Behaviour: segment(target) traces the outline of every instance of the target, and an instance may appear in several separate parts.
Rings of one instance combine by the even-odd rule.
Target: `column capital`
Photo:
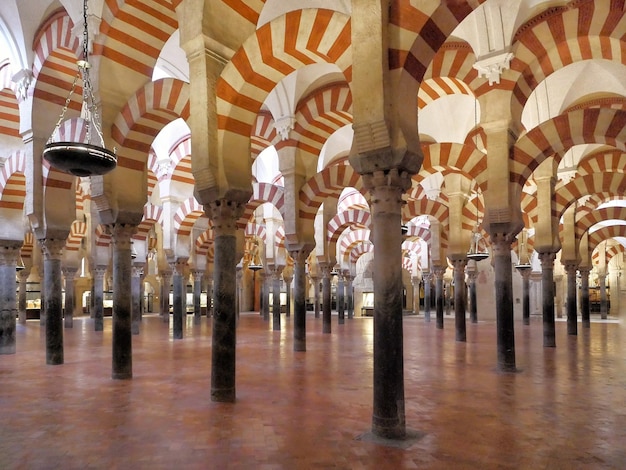
[[[538,256],[541,262],[542,269],[549,268],[547,269],[552,269],[556,258],[556,253],[549,252],[545,252],[543,253],[539,253]]]
[[[579,266],[578,271],[581,275],[582,276],[589,276],[589,274],[591,271],[592,270],[588,267],[580,267]]]
[[[178,258],[172,265],[173,271],[178,275],[183,276],[188,262],[188,258]]]
[[[76,274],[78,270],[78,267],[68,266],[63,267],[63,265],[61,269],[63,276],[67,279],[73,279]]]
[[[141,277],[143,273],[143,268],[145,268],[141,265],[135,265],[133,264],[131,268],[131,277],[136,278]]]
[[[439,280],[443,280],[443,277],[446,270],[446,267],[442,266],[433,266],[432,269],[432,273],[438,281]]]
[[[201,281],[205,273],[205,271],[203,270],[199,270],[195,269],[191,271],[195,282],[199,280]]]
[[[322,279],[326,279],[326,278],[330,279],[331,275],[332,268],[331,264],[326,262],[321,262],[323,263],[318,263],[318,267],[319,267],[322,274]]]
[[[399,173],[398,169],[394,168],[388,171],[379,171],[369,174],[363,174],[362,177],[364,185],[371,194],[373,207],[377,208],[377,211],[390,212],[394,213],[399,211],[402,203],[402,196],[407,189],[411,187],[411,176],[406,172]]]
[[[215,231],[216,236],[223,235],[234,235],[237,228],[237,221],[243,213],[245,206],[241,203],[236,201],[232,201],[224,199],[219,199],[204,205],[205,210],[210,216],[213,222],[213,228]]]
[[[22,241],[18,242],[12,243],[9,244],[5,242],[0,247],[0,265],[16,265],[19,258]]]
[[[511,247],[514,236],[509,233],[497,232],[490,235],[491,242],[492,248],[494,252],[494,256],[510,255]]]
[[[310,247],[301,247],[292,249],[288,246],[288,253],[293,259],[295,264],[305,263],[308,257],[312,250]]]
[[[112,243],[115,248],[122,250],[131,250],[131,239],[132,235],[136,232],[138,226],[127,224],[114,223],[109,225],[109,231],[110,229]]]
[[[570,276],[575,275],[578,269],[578,263],[572,262],[565,262],[564,264],[563,262],[564,269],[568,276]]]
[[[59,239],[45,238],[38,240],[40,244],[44,257],[44,259],[51,260],[60,260],[62,256],[63,250],[67,239]]]
[[[451,262],[455,271],[462,270],[464,271],[467,264],[467,259],[465,258],[455,258],[457,259],[452,259]]]
[[[92,268],[94,278],[102,280],[102,278],[103,280],[107,270],[107,266],[101,265],[96,265],[96,266]]]

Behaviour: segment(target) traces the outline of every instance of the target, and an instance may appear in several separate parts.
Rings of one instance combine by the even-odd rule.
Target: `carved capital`
[[[556,258],[556,254],[554,253],[548,252],[546,253],[539,253],[539,255],[538,256],[541,262],[542,270],[545,269],[553,269],[554,265],[554,261]]]
[[[103,265],[99,265],[93,268],[93,277],[97,280],[102,281],[107,271],[107,267]]]
[[[45,260],[60,260],[62,256],[63,251],[66,241],[65,239],[58,239],[47,238],[43,239],[39,239],[39,241]]]
[[[205,205],[205,209],[211,217],[216,236],[223,235],[234,235],[237,228],[236,224],[238,219],[243,213],[244,209],[244,205],[238,202],[224,199],[220,199]]]
[[[564,269],[568,276],[575,276],[577,272],[578,268],[578,263],[571,263],[567,262],[569,263],[564,263]]]
[[[187,264],[188,260],[187,258],[178,258],[175,263],[172,263],[172,267],[176,274],[183,276],[186,268],[187,268]]]
[[[446,267],[440,266],[433,266],[432,271],[432,275],[434,275],[435,279],[439,280],[443,280],[444,274],[446,270]]]
[[[192,270],[192,274],[194,279],[194,281],[201,281],[205,273],[203,270]]]
[[[15,266],[19,258],[20,251],[22,242],[14,244],[0,246],[0,265],[11,265]]]
[[[451,261],[455,272],[458,271],[464,271],[467,264],[467,259],[459,258],[455,259]]]
[[[493,251],[495,256],[502,256],[506,255],[510,256],[511,247],[512,243],[514,237],[508,233],[495,233],[491,235],[491,242]]]
[[[122,250],[131,250],[131,239],[132,235],[136,232],[137,228],[136,226],[128,224],[110,224],[109,228],[112,238],[112,242],[115,249]]]
[[[62,267],[62,271],[63,277],[67,280],[73,280],[78,270],[76,267]]]

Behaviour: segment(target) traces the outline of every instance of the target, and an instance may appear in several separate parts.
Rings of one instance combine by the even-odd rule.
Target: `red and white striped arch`
[[[245,237],[256,237],[262,240],[266,240],[266,229],[265,225],[258,224],[251,222],[247,222],[245,229]]]
[[[299,200],[300,204],[299,213],[301,218],[310,220],[314,219],[320,206],[328,196],[334,195],[338,196],[345,187],[353,187],[362,192],[364,191],[361,176],[353,170],[351,166],[341,164],[327,167],[310,179],[301,189],[299,195]]]
[[[269,111],[261,110],[258,114],[252,129],[251,138],[251,158],[255,160],[258,155],[275,141],[277,135],[275,130],[273,117]]]
[[[418,108],[422,109],[431,103],[440,98],[451,95],[463,95],[474,96],[468,85],[461,80],[454,78],[454,76],[446,76],[442,77],[439,77],[427,79],[421,84],[418,96]]]
[[[422,215],[427,215],[440,222],[443,226],[447,226],[449,222],[449,211],[447,205],[438,200],[433,200],[425,198],[409,200],[402,208],[402,219],[406,221],[413,219],[415,217]]]
[[[593,252],[598,246],[602,242],[611,238],[618,237],[626,237],[626,225],[608,225],[610,226],[605,226],[589,235],[588,240],[588,248],[590,252]]]
[[[354,188],[350,188],[343,191],[337,203],[337,212],[341,212],[353,209],[358,210],[363,210],[369,212],[370,208],[367,200],[363,194]]]
[[[364,228],[368,228],[371,222],[371,216],[369,212],[361,210],[350,209],[339,213],[328,222],[327,237],[327,241],[330,243],[336,242],[345,229],[349,227],[355,229]]]
[[[626,154],[624,151],[613,149],[605,149],[605,150],[594,152],[582,158],[578,164],[577,170],[579,175],[585,175],[597,173],[614,172],[626,172]]]
[[[422,168],[425,171],[441,171],[445,169],[454,169],[460,171],[470,178],[476,181],[481,190],[485,190],[487,185],[487,156],[472,145],[461,144],[449,142],[443,143],[433,143],[422,146],[424,157]]]
[[[537,86],[553,73],[576,61],[596,59],[606,59],[625,64],[624,49],[621,43],[625,31],[623,18],[616,16],[614,2],[575,2],[571,4],[552,8],[543,12],[537,17],[532,19],[519,29],[513,39],[513,53],[515,57],[511,64],[511,70],[517,74],[512,96],[512,112],[515,120],[521,120],[521,113],[528,99]]]
[[[32,256],[34,246],[35,238],[32,232],[26,232],[24,235],[24,240],[23,244],[21,248],[20,254],[23,259],[25,258],[29,259],[33,257]]]
[[[322,63],[336,64],[346,77],[346,81],[350,83],[352,74],[350,49],[351,39],[350,18],[344,14],[328,10],[305,9],[290,12],[259,28],[240,48],[224,68],[216,86],[218,123],[218,135],[220,139],[221,155],[232,154],[242,154],[249,152],[252,129],[265,98],[282,79],[294,71],[311,64]]]
[[[257,208],[264,203],[270,203],[279,211],[284,218],[283,210],[284,208],[284,188],[277,185],[262,182],[260,183],[256,182],[252,184],[253,193],[245,208],[243,213],[239,221],[239,225],[243,227],[250,219]]]
[[[166,78],[148,83],[131,97],[114,121],[111,132],[113,139],[119,144],[117,153],[118,161],[118,166],[137,171],[143,171],[146,166],[152,143],[157,135],[165,125],[178,118],[189,119],[189,85],[179,80],[170,78]]]
[[[600,209],[586,211],[583,216],[579,218],[577,216],[575,233],[577,240],[581,238],[585,232],[589,230],[594,225],[609,220],[622,220],[626,221],[626,207],[611,206],[613,207],[607,207]]]
[[[16,88],[15,84],[12,80],[10,63],[6,62],[4,65],[0,65],[0,135],[4,135],[12,137],[20,137],[19,130],[20,120],[18,100],[16,94]]]
[[[212,228],[213,227],[209,227],[198,236],[195,241],[195,248],[197,256],[207,256],[208,252],[214,241],[214,232]]]
[[[87,225],[84,221],[75,220],[70,227],[70,232],[67,239],[66,238],[65,251],[76,252],[80,249],[81,241],[85,236],[87,232]]]
[[[576,111],[558,116],[542,123],[517,140],[513,150],[513,160],[510,175],[511,181],[523,185],[540,163],[549,157],[554,157],[557,163],[566,150],[575,145],[584,144],[606,144],[621,150],[626,150],[626,111],[608,109],[592,108]]]
[[[154,66],[165,43],[178,27],[175,7],[180,1],[169,2],[161,0],[148,2],[136,0],[105,0],[102,15],[102,21],[99,34],[94,40],[94,55],[101,55],[111,61],[146,77],[151,79]]]
[[[346,232],[341,236],[339,240],[340,252],[344,253],[349,250],[350,246],[357,242],[365,240],[370,240],[371,233],[370,229],[359,229]]]
[[[106,225],[100,224],[96,226],[94,238],[96,246],[101,247],[106,247],[110,246],[111,240],[111,235]]]
[[[186,200],[180,205],[173,218],[174,222],[174,231],[180,236],[189,236],[193,227],[198,219],[204,215],[204,209],[193,196]]]
[[[8,157],[0,171],[0,207],[7,218],[6,223],[10,223],[21,218],[26,194],[25,162],[25,153],[18,149]]]
[[[342,127],[352,123],[352,98],[349,86],[345,84],[332,84],[314,92],[309,96],[300,101],[296,110],[294,132],[294,138],[298,143],[298,148],[315,156],[319,155],[329,136]]]
[[[141,221],[133,238],[139,240],[146,240],[150,231],[154,225],[162,223],[163,211],[162,206],[158,206],[151,203],[146,203],[144,206],[144,213]]]
[[[171,167],[169,175],[172,181],[193,185],[195,181],[192,174],[191,165],[191,136],[186,134],[180,141],[175,144],[170,152]]]
[[[343,257],[344,265],[348,265],[348,261],[351,264],[355,264],[358,260],[363,254],[368,253],[374,252],[374,246],[372,242],[368,240],[362,240],[355,243],[349,247],[349,250],[344,253]]]
[[[614,195],[624,195],[626,188],[626,175],[622,173],[603,173],[576,177],[568,183],[564,185],[557,185],[555,192],[555,200],[556,202],[553,216],[559,219],[567,208],[573,203],[579,199],[591,194],[602,193],[608,193]]]
[[[76,211],[77,215],[84,213],[85,205],[85,201],[90,199],[90,195],[83,190],[83,186],[77,183],[76,188],[76,199],[75,197]]]
[[[615,256],[622,255],[626,251],[620,243],[615,245],[611,245],[606,248],[606,263],[608,264],[611,259]],[[592,256],[592,265],[598,265],[600,261],[600,250],[595,250]]]
[[[274,235],[274,242],[276,250],[285,248],[285,233],[284,228],[281,224],[277,229]]]
[[[407,228],[406,241],[410,241],[415,242],[416,238],[422,239],[425,243],[430,244],[431,235],[430,228],[426,226],[422,225],[408,224]]]

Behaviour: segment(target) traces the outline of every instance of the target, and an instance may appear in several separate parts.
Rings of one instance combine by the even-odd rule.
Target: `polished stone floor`
[[[355,318],[340,326],[334,316],[332,335],[323,335],[321,319],[307,318],[307,353],[292,351],[292,319],[283,318],[283,331],[276,332],[254,312],[241,315],[238,331],[237,374],[237,404],[222,404],[210,402],[211,327],[205,318],[198,327],[188,317],[183,340],[173,340],[167,326],[156,316],[145,316],[140,335],[133,337],[133,380],[111,381],[111,318],[105,320],[105,332],[94,333],[92,319],[77,318],[73,330],[65,330],[65,365],[45,365],[44,337],[37,320],[18,327],[16,355],[0,356],[0,469],[406,469],[626,469],[626,347],[624,326],[617,322],[593,322],[590,330],[579,330],[579,337],[567,337],[565,322],[557,322],[557,349],[543,349],[541,318],[533,317],[530,327],[516,322],[517,374],[500,374],[495,371],[495,323],[468,324],[468,343],[455,343],[452,317],[447,317],[444,331],[420,317],[404,317],[405,385],[407,427],[423,436],[404,449],[358,438],[369,431],[372,405],[372,318]]]

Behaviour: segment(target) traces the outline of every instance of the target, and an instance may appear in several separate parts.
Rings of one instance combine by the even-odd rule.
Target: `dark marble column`
[[[131,277],[132,269],[131,246],[131,236],[136,232],[136,226],[125,224],[111,224],[113,256],[113,306],[112,329],[112,379],[132,379],[132,350],[131,307]]]
[[[243,294],[243,266],[237,266],[236,271],[236,295],[235,302],[236,304],[235,309],[236,313],[237,323],[238,324],[239,317],[241,309]]]
[[[435,290],[435,295],[436,317],[436,329],[444,329],[444,299],[443,278],[445,271],[445,267],[439,266],[433,266],[433,273],[436,279]]]
[[[518,268],[518,272],[519,272],[522,278],[522,317],[524,325],[530,325],[530,277],[532,273],[532,269],[529,264],[527,267]]]
[[[373,261],[374,307],[374,355],[372,432],[379,437],[397,439],[403,439],[406,434],[403,361],[403,330],[402,301],[403,295],[402,272],[402,243],[401,216],[402,194],[410,185],[410,178],[407,174],[400,175],[395,169],[386,173],[382,172],[362,175],[365,186],[371,194],[372,240],[376,250]]]
[[[214,279],[213,289],[214,309],[212,344],[211,399],[217,402],[234,402],[236,398],[236,385],[235,381],[236,363],[236,321],[235,308],[236,286],[236,267],[237,263],[236,254],[236,223],[243,210],[243,205],[235,202],[224,200],[218,200],[208,205],[208,211],[214,225],[215,240]]]
[[[345,286],[343,277],[340,272],[337,277],[337,302],[338,320],[338,324],[345,324]]]
[[[76,267],[63,267],[62,271],[65,282],[65,295],[64,318],[64,328],[73,328],[73,315],[75,307],[75,286],[74,282],[77,269]]]
[[[16,350],[16,318],[17,314],[16,291],[15,287],[16,279],[16,265],[19,257],[22,241],[3,241],[0,247],[0,355],[11,354],[15,354]]]
[[[285,314],[286,318],[290,318],[291,314],[291,292],[293,276],[285,276],[285,274],[283,271],[283,279],[285,284],[286,296],[286,312]]]
[[[469,311],[470,322],[475,324],[478,323],[477,314],[477,304],[476,285],[476,281],[478,274],[475,267],[473,270],[466,270],[468,275],[469,283]]]
[[[213,301],[213,283],[212,272],[211,275],[207,280],[206,284],[207,302],[207,311],[206,309],[207,322],[211,322],[211,318],[213,317],[214,308]]]
[[[141,295],[142,273],[144,268],[143,264],[134,264],[133,263],[131,273],[131,334],[136,335],[140,334],[141,312],[142,297]]]
[[[419,314],[419,294],[420,282],[420,278],[416,276],[411,276],[412,296],[412,309],[413,314]]]
[[[19,272],[18,275],[19,282],[18,289],[18,322],[21,324],[25,324],[27,319],[27,303],[26,294],[27,280],[31,271],[26,269]]]
[[[504,372],[516,372],[514,324],[511,248],[512,236],[502,233],[493,233],[491,237],[494,260],[497,331],[497,368]]]
[[[104,308],[103,304],[104,294],[104,277],[106,273],[107,267],[102,265],[99,265],[94,267],[92,272],[94,288],[93,290],[94,294],[93,309],[94,307],[94,331],[103,331],[104,315]]]
[[[556,347],[555,334],[555,317],[554,300],[555,292],[553,271],[554,267],[555,253],[539,253],[539,258],[541,262],[542,270],[542,289],[543,323],[543,343],[544,347]]]
[[[455,319],[455,325],[456,341],[462,342],[466,342],[466,303],[465,294],[466,290],[465,277],[465,268],[468,261],[464,258],[460,259],[455,259],[452,261],[454,269],[454,297]]]
[[[581,320],[583,328],[590,328],[590,314],[589,291],[589,274],[590,270],[586,268],[580,268],[579,272],[581,276]]]
[[[143,264],[143,268],[141,271],[139,278],[139,320],[141,324],[143,317],[144,309],[145,287],[146,268],[146,264]]]
[[[322,274],[322,311],[323,333],[330,334],[332,329],[331,326],[331,266],[326,263],[320,263],[319,267],[320,267]]]
[[[314,317],[319,319],[320,315],[320,278],[316,276],[311,278],[314,288]]]
[[[173,339],[183,339],[183,328],[184,318],[186,317],[185,306],[185,293],[186,289],[184,277],[187,259],[178,259],[173,266],[173,309]]]
[[[282,267],[278,266],[275,266],[272,272],[272,292],[273,296],[272,309],[272,326],[274,331],[281,331],[281,314],[280,295],[281,291],[280,284],[282,271]]]
[[[424,292],[424,302],[425,322],[431,322],[431,308],[432,298],[431,300],[432,273],[428,272],[423,272]]]
[[[306,297],[305,293],[306,287],[306,260],[310,252],[310,248],[302,248],[295,250],[290,250],[290,254],[294,261],[294,351],[306,351]]]
[[[193,270],[193,294],[194,316],[194,325],[199,325],[201,322],[201,301],[202,283],[202,279],[204,275],[204,271],[197,270]]]
[[[444,279],[444,299],[445,315],[449,316],[451,312],[451,301],[452,297],[451,292],[451,282],[445,281]]]
[[[169,311],[170,307],[170,303],[169,298],[170,288],[172,281],[172,271],[162,271],[161,274],[161,312],[161,317],[163,322],[169,325],[170,319],[170,315]]]
[[[578,265],[577,263],[566,263],[564,267],[567,275],[567,329],[568,335],[577,335],[577,295],[576,277]]]
[[[52,365],[64,364],[63,334],[62,315],[62,283],[61,262],[62,252],[65,245],[65,239],[54,239],[48,238],[39,240],[44,258],[44,271],[43,294],[45,300],[46,322],[46,363]]]
[[[260,273],[262,275],[260,276],[262,283],[262,312],[263,320],[269,322],[270,316],[269,296],[270,288],[271,274],[266,266],[266,269]]]
[[[346,301],[348,314],[347,315],[348,319],[353,319],[354,315],[354,298],[353,279],[352,275],[347,270],[345,275],[346,287]]]
[[[601,272],[598,276],[598,281],[600,289],[600,311],[601,319],[607,319],[608,315],[608,307],[606,285],[606,274]]]

